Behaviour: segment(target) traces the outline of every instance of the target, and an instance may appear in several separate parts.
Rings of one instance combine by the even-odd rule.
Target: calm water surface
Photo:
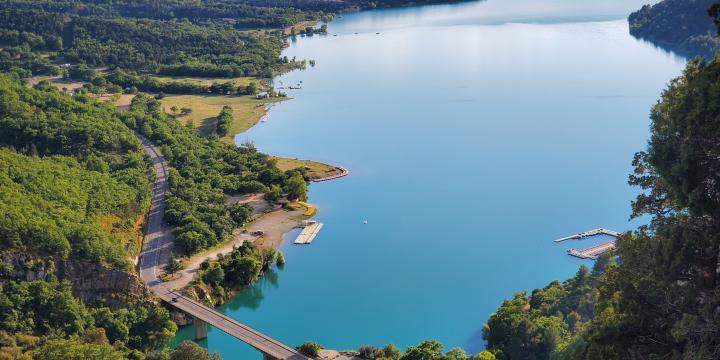
[[[295,246],[288,240],[282,248],[288,262],[220,310],[293,346],[310,339],[334,349],[355,349],[361,345],[394,343],[403,348],[430,338],[477,353],[483,346],[479,331],[492,311],[515,292],[543,286],[552,280],[571,277],[582,262],[564,254],[569,247],[585,247],[603,239],[557,245],[552,239],[599,226],[623,231],[631,229],[629,203],[636,191],[626,184],[633,153],[644,148],[648,134],[648,112],[667,82],[682,71],[684,60],[629,36],[626,15],[643,5],[643,0],[588,2],[575,1],[490,0],[483,2],[372,11],[343,15],[328,25],[331,35],[297,39],[285,52],[290,57],[317,60],[317,66],[276,78],[275,86],[302,83],[303,89],[289,92],[294,99],[273,107],[268,121],[237,137],[237,142],[252,140],[265,153],[311,159],[347,166],[353,173],[346,179],[311,185],[310,201],[320,208],[317,219],[326,225],[311,246]],[[229,359],[258,359],[258,352],[214,328],[205,345]],[[179,338],[190,336],[190,329],[184,329]]]

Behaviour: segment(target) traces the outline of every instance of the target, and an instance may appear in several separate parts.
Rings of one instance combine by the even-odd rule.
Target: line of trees
[[[227,135],[230,128],[234,120],[232,107],[225,105],[219,114],[218,113],[217,119],[216,132],[218,136],[222,137]]]

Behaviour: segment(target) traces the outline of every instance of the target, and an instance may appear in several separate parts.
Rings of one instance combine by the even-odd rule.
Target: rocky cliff
[[[53,275],[61,280],[66,280],[72,284],[73,295],[88,305],[104,305],[114,309],[131,307],[148,298],[148,291],[134,271],[107,267],[101,264],[78,260],[58,261],[52,258],[39,258],[32,255],[16,253],[3,253],[0,257],[5,265],[0,281],[4,282],[12,280],[19,281],[46,280]]]

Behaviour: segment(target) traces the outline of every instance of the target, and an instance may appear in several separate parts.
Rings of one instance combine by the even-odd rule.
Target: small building
[[[261,92],[256,95],[257,100],[258,99],[264,99],[269,98],[269,93],[267,92]]]

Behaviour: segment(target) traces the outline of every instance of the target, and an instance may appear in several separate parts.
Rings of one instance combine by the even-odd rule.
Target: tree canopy
[[[689,57],[699,55],[708,59],[712,59],[717,51],[720,50],[720,38],[716,33],[716,29],[708,12],[716,0],[664,0],[652,5],[646,5],[629,16],[630,31],[632,35],[648,40],[661,47],[669,49]]]

